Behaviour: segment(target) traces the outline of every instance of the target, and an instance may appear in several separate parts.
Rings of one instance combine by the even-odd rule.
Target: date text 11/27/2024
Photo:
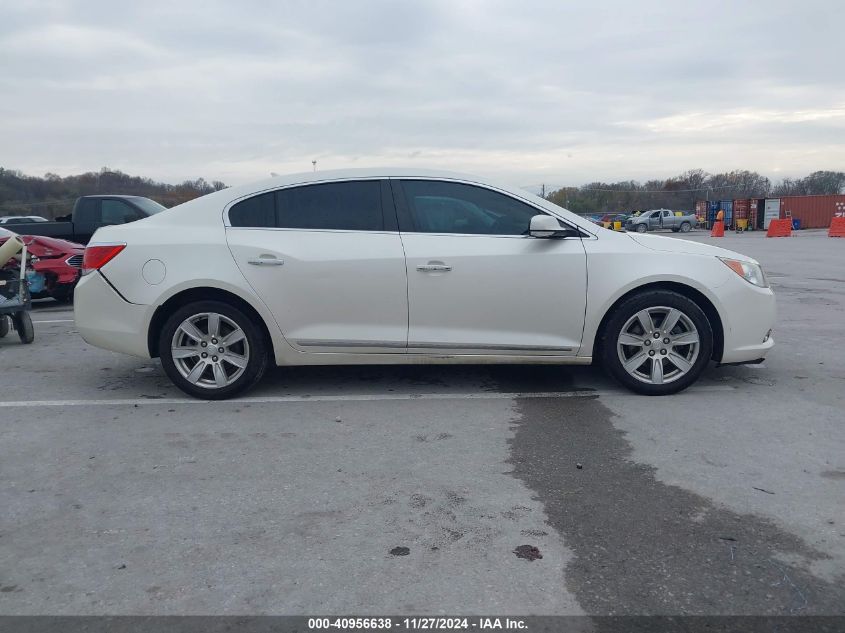
[[[348,618],[339,617],[335,618],[308,618],[308,630],[397,630],[401,631],[424,630],[522,630],[528,628],[524,620],[517,618],[479,617],[475,618],[457,617],[423,617],[403,618],[381,617],[368,617]]]

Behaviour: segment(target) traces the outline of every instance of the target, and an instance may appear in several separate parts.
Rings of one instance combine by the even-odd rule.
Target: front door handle
[[[430,262],[425,265],[419,265],[416,267],[418,271],[423,272],[448,272],[452,270],[451,266],[441,263]]]
[[[280,266],[284,265],[284,260],[277,258],[273,256],[260,256],[259,258],[247,260],[249,264],[259,266]]]

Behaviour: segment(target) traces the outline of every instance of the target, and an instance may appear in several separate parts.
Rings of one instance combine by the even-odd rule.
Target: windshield
[[[141,197],[132,198],[132,202],[138,207],[142,209],[147,215],[154,215],[162,211],[166,210],[166,207],[148,198]]]

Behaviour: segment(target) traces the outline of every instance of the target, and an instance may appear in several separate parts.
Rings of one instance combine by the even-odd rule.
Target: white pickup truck
[[[696,224],[697,220],[695,214],[689,214],[680,216],[676,216],[673,211],[666,209],[658,209],[656,210],[646,211],[637,216],[632,216],[628,218],[625,227],[627,231],[647,232],[662,229],[670,229],[674,232],[689,232]]]

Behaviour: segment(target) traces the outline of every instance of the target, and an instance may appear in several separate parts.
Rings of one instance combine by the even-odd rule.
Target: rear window
[[[308,185],[288,188],[255,196],[234,205],[229,212],[229,220],[232,227],[275,228],[323,230],[384,231],[381,185],[377,180]]]

